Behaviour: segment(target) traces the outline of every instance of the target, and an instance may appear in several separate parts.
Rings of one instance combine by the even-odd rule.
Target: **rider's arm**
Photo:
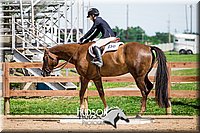
[[[101,31],[97,29],[97,31],[96,29],[92,35],[88,37],[88,40],[92,41],[92,40],[98,36],[100,32]]]
[[[99,34],[96,33],[97,30],[97,27],[100,24],[98,20],[94,22],[93,26],[90,28],[90,30],[82,37],[82,39],[90,39],[91,40],[89,37],[92,35],[93,36],[93,35],[96,35],[94,38]],[[94,34],[92,35],[92,34]],[[98,32],[99,33],[99,32]]]
[[[93,40],[96,36],[97,37],[100,32],[100,30],[96,29],[87,39],[83,38],[80,38],[79,42],[83,44]]]

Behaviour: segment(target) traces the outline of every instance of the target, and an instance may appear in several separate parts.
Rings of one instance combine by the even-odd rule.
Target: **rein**
[[[74,54],[68,59],[70,60],[66,61],[60,65],[53,68],[54,69],[53,72],[54,72],[58,71],[64,68],[69,62],[72,58]]]
[[[76,53],[77,52],[79,47],[78,47],[69,59],[60,65],[53,68],[54,69],[53,72],[59,71],[65,67],[70,61]]]

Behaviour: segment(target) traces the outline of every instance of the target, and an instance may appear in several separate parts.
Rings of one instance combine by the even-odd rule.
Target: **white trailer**
[[[195,34],[175,34],[174,37],[174,50],[178,52],[180,53],[178,54],[195,54],[199,53],[199,36]]]

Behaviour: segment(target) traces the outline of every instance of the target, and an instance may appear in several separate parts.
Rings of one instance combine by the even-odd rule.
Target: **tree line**
[[[122,29],[116,26],[117,27],[113,28],[113,30],[116,34],[118,38],[119,37],[122,42],[139,42],[139,43],[152,45],[157,44],[173,42],[173,37],[175,37],[171,34],[162,32],[155,32],[155,35],[153,36],[149,36],[145,33],[145,29],[144,31],[140,26],[134,27],[129,27],[125,30],[126,29]]]

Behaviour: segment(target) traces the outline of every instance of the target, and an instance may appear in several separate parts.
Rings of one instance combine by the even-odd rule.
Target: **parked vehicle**
[[[174,37],[174,50],[178,52],[180,53],[178,54],[195,54],[199,53],[199,35],[193,34],[175,34]]]

